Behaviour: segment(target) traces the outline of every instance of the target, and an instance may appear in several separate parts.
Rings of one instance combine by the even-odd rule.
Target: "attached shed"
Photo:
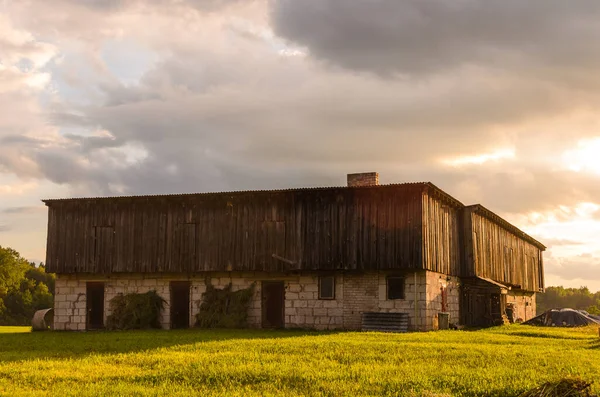
[[[504,314],[516,321],[523,321],[535,316],[535,293],[544,291],[543,264],[543,252],[546,247],[541,243],[481,205],[472,205],[464,208],[462,213],[463,231],[463,254],[462,273],[464,280],[461,296],[462,316],[462,323],[469,326],[482,326],[502,324]]]

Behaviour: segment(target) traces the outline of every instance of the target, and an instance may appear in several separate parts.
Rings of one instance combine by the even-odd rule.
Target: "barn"
[[[543,290],[543,245],[481,205],[466,206],[431,183],[378,184],[378,173],[349,174],[347,186],[278,190],[119,197],[81,198],[43,200],[48,208],[47,271],[56,273],[54,330],[86,330],[103,328],[110,313],[109,301],[119,294],[155,290],[168,302],[161,319],[162,328],[192,327],[207,287],[242,289],[255,286],[248,313],[248,326],[259,328],[366,329],[398,326],[400,330],[436,330],[439,318],[469,326],[484,326],[501,323],[506,316],[526,320],[535,315],[535,294]]]

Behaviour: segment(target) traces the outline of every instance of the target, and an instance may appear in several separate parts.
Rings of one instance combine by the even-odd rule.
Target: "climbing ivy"
[[[134,329],[161,328],[160,319],[162,311],[166,302],[155,290],[144,293],[117,294],[109,303],[112,314],[107,317],[107,329]]]
[[[233,291],[231,283],[222,289],[218,289],[213,286],[207,280],[206,287],[206,291],[203,295],[203,299],[196,302],[199,308],[199,311],[196,316],[196,326],[202,328],[243,328],[247,326],[248,309],[254,293],[255,286],[254,282],[249,288]]]

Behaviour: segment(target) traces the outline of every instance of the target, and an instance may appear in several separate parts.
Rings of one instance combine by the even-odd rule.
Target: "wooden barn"
[[[54,329],[79,330],[103,328],[110,313],[109,301],[118,294],[156,290],[168,303],[161,320],[163,328],[189,327],[195,325],[195,317],[208,285],[220,288],[231,285],[234,290],[254,286],[254,294],[248,310],[248,324],[252,327],[347,329],[432,330],[447,323],[482,326],[501,322],[504,314],[525,320],[535,316],[535,293],[543,290],[543,245],[482,206],[466,206],[431,183],[414,183],[379,185],[377,173],[348,174],[348,186],[338,187],[169,195],[43,200],[49,209],[46,271],[57,273]]]

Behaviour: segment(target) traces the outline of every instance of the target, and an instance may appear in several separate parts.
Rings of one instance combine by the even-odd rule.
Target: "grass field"
[[[597,328],[575,329],[547,329],[516,325],[477,331],[451,331],[405,334],[361,333],[326,333],[291,331],[230,330],[206,331],[195,330],[67,333],[29,333],[27,328],[0,327],[0,396],[36,395],[84,396],[89,395],[261,395],[401,395],[514,396],[543,382],[567,376],[577,376],[587,380],[600,379],[600,346]],[[595,383],[592,390],[600,393],[600,383]]]

